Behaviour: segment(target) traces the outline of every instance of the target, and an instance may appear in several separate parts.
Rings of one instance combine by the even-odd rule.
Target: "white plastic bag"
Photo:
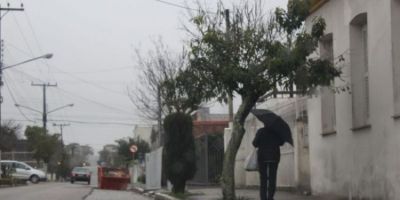
[[[246,157],[245,162],[245,170],[248,171],[258,171],[258,167],[257,154],[257,149],[253,149],[253,151]]]

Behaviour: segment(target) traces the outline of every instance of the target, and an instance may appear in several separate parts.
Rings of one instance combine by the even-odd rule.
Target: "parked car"
[[[90,184],[91,178],[91,172],[89,168],[85,167],[74,167],[72,171],[71,170],[71,174],[70,181],[72,185],[75,181],[83,181],[88,183],[89,184]]]
[[[3,174],[4,170],[9,170],[12,177],[23,180],[28,180],[33,183],[37,183],[40,181],[46,181],[47,179],[45,172],[42,171],[34,168],[27,164],[23,162],[12,160],[0,160],[0,166],[1,174]]]

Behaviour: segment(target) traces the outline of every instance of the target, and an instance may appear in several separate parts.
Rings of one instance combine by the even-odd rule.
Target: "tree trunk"
[[[242,141],[242,139],[245,133],[244,124],[246,118],[258,99],[258,97],[252,96],[242,97],[242,103],[239,108],[234,118],[232,131],[231,138],[228,144],[227,148],[225,152],[224,159],[222,175],[222,188],[223,200],[236,200],[235,189],[235,176],[234,172],[237,153]]]

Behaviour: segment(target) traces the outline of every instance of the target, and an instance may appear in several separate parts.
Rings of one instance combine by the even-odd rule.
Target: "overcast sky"
[[[47,126],[51,133],[59,132],[59,128],[53,127],[53,123],[67,123],[71,125],[64,128],[64,139],[66,143],[75,142],[91,145],[97,152],[105,144],[113,143],[116,139],[133,135],[134,124],[144,124],[143,120],[137,116],[137,112],[129,98],[127,89],[135,87],[137,76],[141,69],[136,63],[133,49],[140,49],[144,52],[151,48],[152,40],[159,37],[174,50],[179,50],[185,40],[186,35],[181,29],[182,22],[187,22],[185,9],[165,3],[169,2],[174,4],[185,5],[185,1],[177,0],[166,0],[162,2],[154,0],[19,0],[0,0],[2,8],[9,2],[12,7],[19,7],[21,2],[24,4],[25,12],[8,12],[1,21],[2,38],[4,42],[4,54],[3,61],[5,66],[20,62],[47,53],[53,53],[54,57],[47,61],[39,61],[4,70],[2,94],[4,101],[2,105],[2,120],[13,120],[22,125],[42,125],[40,113],[21,108],[19,111],[13,104],[17,103],[41,111],[43,106],[41,87],[33,87],[30,83],[57,83],[57,87],[49,87],[47,91],[47,99],[48,111],[73,102],[74,107],[69,107],[49,114]],[[287,0],[264,0],[267,10],[279,6],[285,6]],[[211,111],[220,113],[228,110],[216,104]],[[204,0],[211,9],[217,0]],[[231,1],[225,1],[230,5]]]

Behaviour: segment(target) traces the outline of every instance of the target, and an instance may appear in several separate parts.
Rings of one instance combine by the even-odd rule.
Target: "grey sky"
[[[37,56],[47,53],[53,53],[54,57],[47,61],[40,61],[5,70],[4,80],[5,84],[2,89],[4,100],[2,107],[2,119],[12,119],[24,125],[42,125],[40,114],[21,108],[22,113],[37,123],[29,122],[14,105],[10,90],[17,104],[23,105],[42,111],[42,88],[30,86],[32,82],[39,83],[57,83],[59,87],[50,87],[47,91],[47,99],[49,110],[71,103],[76,105],[71,108],[66,108],[50,114],[48,126],[51,133],[59,132],[58,128],[52,126],[54,120],[62,120],[56,123],[64,123],[70,121],[71,126],[64,128],[64,139],[67,143],[74,142],[92,145],[97,152],[104,144],[113,143],[116,139],[127,136],[132,136],[133,124],[143,124],[142,120],[137,117],[135,109],[127,94],[127,87],[133,88],[137,81],[137,75],[141,67],[136,65],[134,55],[134,49],[138,48],[145,51],[150,48],[153,39],[161,36],[164,42],[173,49],[179,49],[183,44],[186,35],[180,28],[186,12],[185,10],[153,0],[15,0],[0,0],[2,7],[9,1],[12,7],[18,7],[22,1],[26,11],[9,13],[2,19],[2,37],[5,41],[4,64],[9,65]],[[287,0],[265,0],[266,10],[278,6],[285,6]],[[216,106],[213,112],[226,112],[220,106]],[[167,0],[172,3],[184,5],[184,1]],[[212,7],[215,0],[206,1]]]

